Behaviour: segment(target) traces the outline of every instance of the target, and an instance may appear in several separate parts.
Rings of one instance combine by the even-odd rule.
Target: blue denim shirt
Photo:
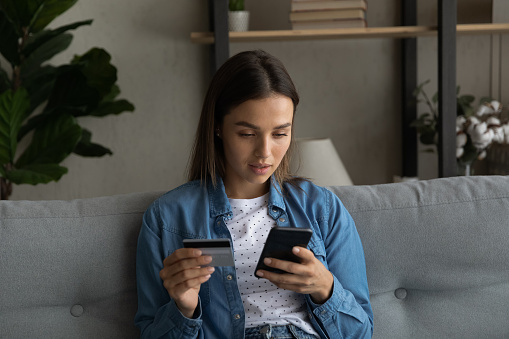
[[[201,338],[205,339],[244,338],[245,316],[234,267],[218,267],[207,282],[201,285],[199,296],[199,304],[193,320],[184,316],[170,297],[159,276],[165,258],[176,250],[183,247],[183,239],[190,238],[232,238],[224,220],[232,218],[233,214],[220,177],[215,188],[210,182],[204,186],[198,181],[189,182],[167,193],[155,201],[145,213],[138,241],[136,264],[138,297],[138,309],[134,323],[140,328],[142,338]],[[313,326],[322,338],[371,338],[373,329],[373,315],[369,299],[363,248],[352,218],[336,195],[324,188],[303,180],[299,188],[286,184],[283,195],[279,186],[271,184],[268,205],[269,214],[279,226],[313,228],[313,235],[308,247],[315,255],[334,275],[333,293],[329,300],[320,305],[314,304],[309,295],[305,296],[308,313]]]

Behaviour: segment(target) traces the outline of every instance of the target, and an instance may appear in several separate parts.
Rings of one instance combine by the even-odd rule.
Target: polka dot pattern
[[[292,324],[301,328],[307,332],[316,334],[309,322],[307,314],[304,296],[295,292],[277,288],[274,284],[265,279],[259,279],[254,275],[254,271],[270,229],[277,224],[268,214],[268,193],[264,196],[252,199],[230,199],[234,219],[226,220],[226,224],[232,236],[235,256],[235,265],[238,285],[246,315],[246,328],[268,324],[281,325]]]

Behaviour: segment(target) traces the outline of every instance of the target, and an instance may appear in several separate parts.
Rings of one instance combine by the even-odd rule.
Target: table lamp
[[[292,173],[311,179],[316,184],[322,186],[344,186],[353,184],[334,146],[332,142],[329,138],[323,138],[319,139],[311,138],[297,138],[295,141],[295,148],[290,167]]]

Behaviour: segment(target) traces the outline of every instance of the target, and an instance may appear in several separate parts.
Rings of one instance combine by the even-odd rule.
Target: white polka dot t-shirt
[[[266,279],[259,279],[254,275],[254,271],[270,229],[277,224],[268,214],[268,193],[264,196],[252,199],[229,199],[234,217],[230,220],[226,220],[226,224],[232,236],[235,256],[235,265],[238,285],[241,295],[246,316],[246,328],[267,324],[280,325],[292,324],[310,333],[317,335],[310,323],[306,310],[305,300],[304,296],[295,292],[278,288]]]

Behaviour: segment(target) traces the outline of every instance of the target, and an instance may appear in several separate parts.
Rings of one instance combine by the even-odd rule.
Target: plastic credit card
[[[234,261],[232,252],[232,248],[230,239],[224,238],[219,239],[184,239],[183,242],[185,248],[196,248],[201,250],[203,255],[208,255],[212,257],[212,262],[205,266],[234,266]]]

